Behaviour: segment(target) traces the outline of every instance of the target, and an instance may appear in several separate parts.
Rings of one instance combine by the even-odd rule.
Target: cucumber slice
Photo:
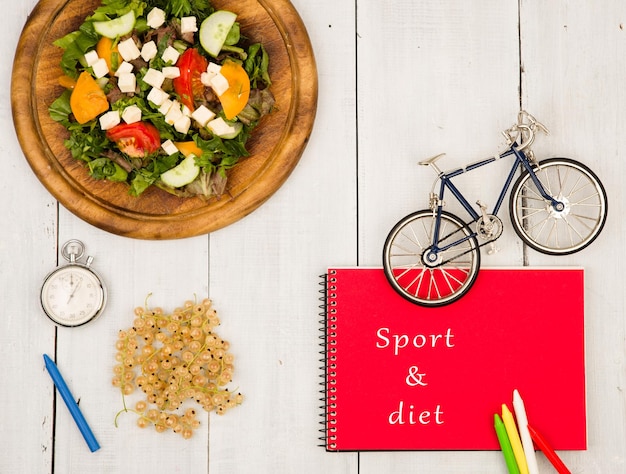
[[[232,128],[233,128],[232,132],[221,135],[221,138],[228,139],[232,139],[236,137],[239,134],[243,128],[243,124],[240,122],[236,122],[231,124]]]
[[[207,53],[214,57],[219,54],[227,38],[229,33],[235,22],[237,15],[231,12],[223,10],[218,10],[207,17],[201,24],[199,31],[199,39],[200,43]]]
[[[200,169],[195,162],[195,154],[190,154],[180,163],[175,167],[161,174],[160,178],[163,183],[174,188],[178,188],[188,184],[195,180],[198,175],[199,175]]]
[[[93,26],[95,30],[99,35],[114,39],[120,36],[126,35],[132,31],[134,27],[136,18],[134,12],[132,10],[122,16],[111,20],[94,22]]]
[[[215,135],[221,138],[228,139],[235,138],[241,131],[244,125],[240,122],[226,122],[223,118],[219,117],[207,123],[207,128]]]
[[[231,131],[220,134],[219,137],[225,139],[232,139],[236,137],[241,131],[244,125],[240,122],[229,123],[231,130]]]

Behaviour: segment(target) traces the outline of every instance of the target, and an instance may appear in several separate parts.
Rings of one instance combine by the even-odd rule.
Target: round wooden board
[[[139,239],[178,239],[208,233],[233,223],[259,207],[284,183],[299,160],[312,130],[317,104],[317,72],[314,56],[308,35],[300,17],[289,0],[213,0],[214,7],[236,12],[243,33],[253,41],[262,42],[270,56],[271,89],[276,99],[277,110],[264,118],[254,131],[247,147],[250,155],[229,172],[227,191],[220,199],[180,198],[152,186],[139,197],[129,196],[127,184],[92,179],[83,165],[73,158],[62,143],[68,135],[64,128],[49,117],[48,108],[63,90],[58,84],[62,50],[51,43],[76,28],[99,4],[101,0],[41,0],[30,15],[19,40],[13,67],[11,95],[13,117],[19,142],[30,165],[41,182],[56,199],[77,216],[102,229],[116,234]]]

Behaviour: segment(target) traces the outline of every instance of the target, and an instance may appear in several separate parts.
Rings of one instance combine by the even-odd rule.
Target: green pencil
[[[520,472],[518,468],[510,441],[507,434],[505,426],[500,416],[496,413],[494,416],[494,426],[501,448],[508,470],[510,474],[519,474]]]

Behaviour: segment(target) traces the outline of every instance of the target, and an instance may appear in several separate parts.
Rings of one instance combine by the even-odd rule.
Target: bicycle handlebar
[[[549,133],[548,129],[542,124],[535,119],[532,115],[523,110],[518,113],[518,123],[503,132],[503,133],[510,145],[517,142],[520,139],[516,150],[522,150],[529,147],[534,141],[537,130],[539,130],[547,134]]]

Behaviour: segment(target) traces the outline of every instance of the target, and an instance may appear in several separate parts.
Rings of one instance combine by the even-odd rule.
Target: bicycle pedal
[[[487,251],[488,256],[489,255],[492,255],[500,251],[500,248],[495,245],[495,242],[491,242]]]

